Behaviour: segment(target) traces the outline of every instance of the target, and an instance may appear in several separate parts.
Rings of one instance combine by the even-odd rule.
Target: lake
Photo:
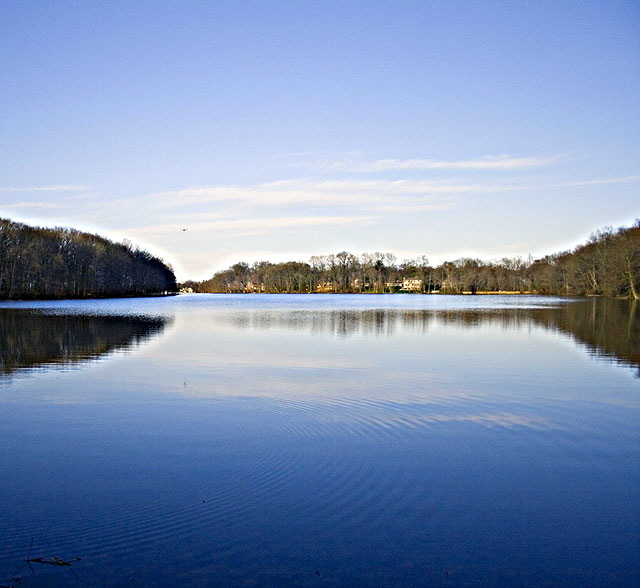
[[[640,309],[626,301],[519,296],[322,295],[182,295],[178,297],[116,300],[0,303],[0,586],[47,586],[404,587],[413,586],[640,586]]]

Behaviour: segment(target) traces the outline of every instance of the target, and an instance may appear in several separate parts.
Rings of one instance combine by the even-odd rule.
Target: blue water
[[[169,298],[0,304],[4,370],[0,379],[0,585],[33,586],[498,586],[632,586],[640,581],[640,382],[632,334],[639,330],[634,311],[603,315],[594,302],[519,296],[260,296],[189,295]],[[613,349],[587,334],[598,326],[582,324],[596,316],[613,316],[627,345]],[[57,557],[73,565],[55,566],[24,559]],[[30,341],[48,351],[39,357]]]

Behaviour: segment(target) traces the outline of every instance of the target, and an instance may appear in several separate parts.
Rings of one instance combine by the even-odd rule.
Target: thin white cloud
[[[246,186],[235,185],[217,186],[201,186],[154,194],[147,198],[156,206],[175,207],[198,204],[246,204],[266,206],[283,206],[301,204],[308,206],[334,206],[391,204],[399,198],[414,197],[426,198],[441,194],[484,193],[513,189],[508,186],[495,184],[443,182],[416,180],[364,180],[346,179],[321,181],[310,178],[299,178]]]
[[[558,156],[541,156],[513,157],[509,155],[501,155],[499,156],[487,156],[473,159],[448,161],[428,159],[409,159],[405,160],[391,159],[383,159],[371,161],[352,160],[340,161],[323,160],[305,164],[295,164],[321,171],[330,171],[360,173],[373,173],[395,171],[420,170],[480,170],[509,171],[533,168],[544,166],[554,163],[560,159]]]
[[[640,179],[639,175],[548,183],[533,180],[528,177],[478,180],[471,182],[458,178],[443,180],[409,179],[367,179],[348,177],[331,179],[312,177],[293,178],[250,185],[231,184],[195,186],[177,190],[155,193],[144,198],[154,208],[185,210],[192,206],[216,205],[218,210],[230,207],[283,207],[301,205],[308,207],[356,207],[367,209],[385,206],[394,208],[406,206],[418,206],[438,209],[450,204],[445,196],[467,195],[530,190],[544,190],[559,188],[634,182]],[[454,170],[472,169],[515,170],[545,165],[559,160],[562,156],[513,157],[505,155],[458,161],[442,161],[413,159],[402,161],[393,159],[357,163],[364,166],[359,171],[366,171],[365,167],[390,170],[439,168]],[[332,166],[343,171],[354,170],[349,162],[333,162]]]
[[[206,222],[198,222],[187,224],[165,224],[132,228],[128,230],[138,235],[164,235],[181,232],[190,233],[211,233],[216,235],[232,232],[236,234],[256,234],[268,232],[275,230],[305,228],[321,226],[331,226],[355,223],[367,223],[375,221],[374,217],[364,216],[316,216],[298,217],[293,216],[289,217],[276,217],[222,220]]]
[[[388,213],[412,213],[429,212],[445,210],[452,208],[453,204],[452,202],[442,202],[435,204],[413,204],[409,203],[398,205],[383,205],[370,207],[374,212]]]
[[[89,190],[88,186],[68,184],[68,185],[39,186],[31,187],[0,187],[0,192],[77,192]]]
[[[12,203],[5,205],[8,208],[36,208],[52,209],[60,207],[56,203],[46,202],[15,202],[17,203]]]
[[[629,183],[640,181],[640,175],[634,175],[632,176],[626,176],[609,178],[589,180],[577,181],[560,183],[553,185],[556,187],[574,187],[598,185]]]

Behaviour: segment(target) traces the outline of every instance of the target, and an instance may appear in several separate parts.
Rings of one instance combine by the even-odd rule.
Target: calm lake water
[[[407,587],[412,586],[640,586],[640,309],[627,302],[529,297],[367,296],[185,295],[171,298],[0,304],[0,585],[43,586]],[[75,560],[70,567],[24,561],[28,558]]]

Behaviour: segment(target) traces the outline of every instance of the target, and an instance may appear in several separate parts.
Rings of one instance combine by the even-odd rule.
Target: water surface
[[[640,566],[640,397],[640,312],[627,302],[529,297],[191,295],[176,298],[0,304],[0,583],[30,586],[436,586],[629,586],[638,582]],[[29,557],[83,559],[69,567],[24,562]]]

